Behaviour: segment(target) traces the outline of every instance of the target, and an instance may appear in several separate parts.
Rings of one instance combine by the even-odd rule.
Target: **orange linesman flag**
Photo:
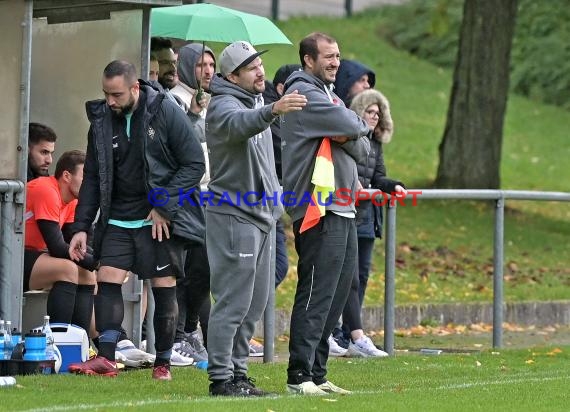
[[[314,185],[314,189],[311,197],[311,201],[308,206],[300,229],[300,234],[316,225],[325,214],[326,210],[325,205],[328,198],[335,190],[334,166],[333,163],[330,138],[324,137],[317,152],[315,166],[313,172],[311,181]]]

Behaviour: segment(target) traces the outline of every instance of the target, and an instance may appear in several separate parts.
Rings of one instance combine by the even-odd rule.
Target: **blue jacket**
[[[336,75],[336,79],[334,84],[335,88],[334,91],[341,99],[345,103],[347,107],[350,106],[350,100],[348,97],[348,93],[352,85],[364,75],[368,75],[368,81],[372,89],[375,84],[375,73],[369,68],[357,61],[342,59]]]

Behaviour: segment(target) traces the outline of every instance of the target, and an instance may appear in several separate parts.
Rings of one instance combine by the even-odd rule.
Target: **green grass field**
[[[354,359],[334,359],[329,362],[329,379],[338,385],[356,391],[352,395],[309,398],[285,394],[285,363],[263,364],[251,363],[250,375],[256,378],[258,386],[275,393],[276,397],[255,399],[224,399],[210,398],[207,394],[207,376],[205,372],[192,368],[174,368],[172,382],[155,382],[150,377],[150,370],[127,371],[114,378],[61,375],[18,377],[18,384],[14,387],[0,388],[0,397],[3,411],[61,411],[94,410],[100,411],[149,410],[187,411],[192,410],[221,411],[345,411],[349,410],[370,411],[532,411],[566,411],[570,378],[570,347],[538,347],[533,349],[488,351],[437,355],[401,354],[391,358],[362,360]]]

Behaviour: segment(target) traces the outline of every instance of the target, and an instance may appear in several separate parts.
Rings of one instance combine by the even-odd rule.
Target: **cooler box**
[[[89,347],[89,339],[85,330],[78,326],[72,324],[54,323],[50,324],[53,334],[55,344],[61,353],[62,363],[58,373],[67,373],[69,364],[86,361],[88,359]]]

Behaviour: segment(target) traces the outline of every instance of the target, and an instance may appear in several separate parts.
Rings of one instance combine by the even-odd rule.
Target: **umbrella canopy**
[[[240,40],[244,40],[254,45],[267,44],[292,44],[289,40],[274,23],[264,17],[206,3],[179,6],[158,8],[153,9],[151,15],[151,35],[190,40],[231,43]]]

